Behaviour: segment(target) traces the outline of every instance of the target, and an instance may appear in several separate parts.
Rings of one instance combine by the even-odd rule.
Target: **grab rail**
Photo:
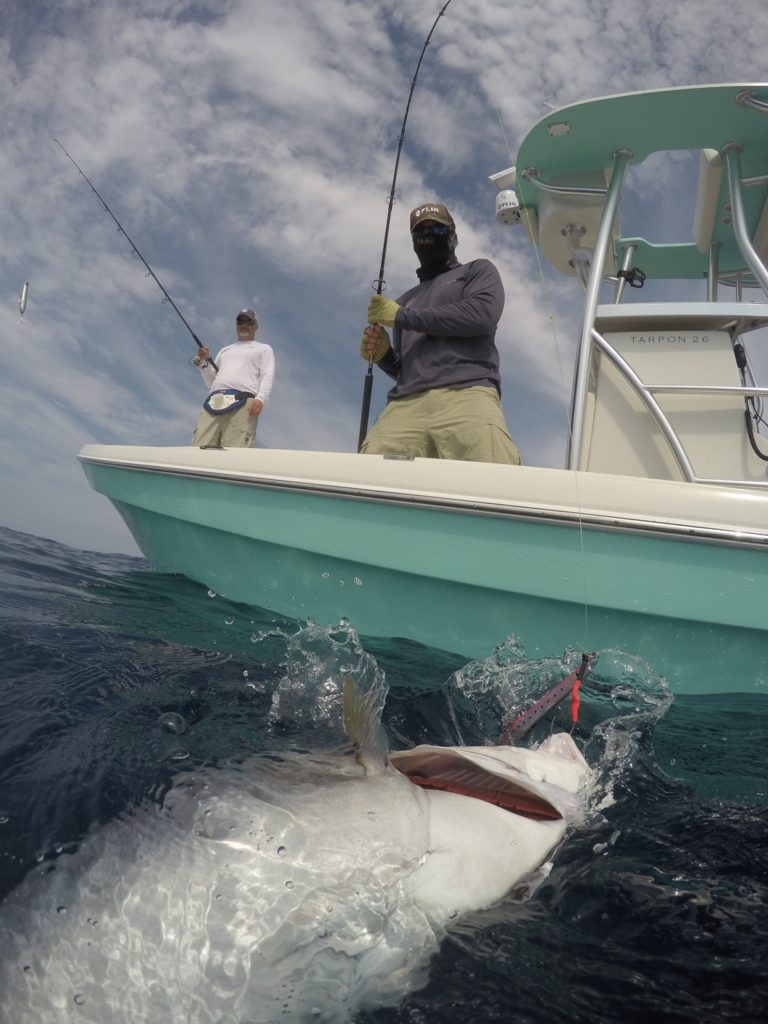
[[[660,407],[642,380],[630,365],[596,329],[592,328],[590,333],[592,339],[600,349],[614,364],[631,384],[658,424],[672,451],[686,480],[695,483],[696,475],[676,432]]]
[[[756,387],[741,387],[726,385],[682,385],[648,384],[643,381],[630,365],[596,329],[592,328],[590,333],[592,341],[613,364],[631,385],[656,422],[669,445],[687,482],[735,486],[768,487],[768,482],[705,478],[697,476],[676,431],[653,395],[679,393],[751,397],[768,397],[768,388]]]

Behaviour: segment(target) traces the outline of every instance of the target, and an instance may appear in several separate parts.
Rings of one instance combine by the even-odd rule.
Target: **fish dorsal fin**
[[[357,758],[368,774],[373,774],[384,770],[388,762],[388,740],[381,722],[381,715],[386,694],[386,688],[378,675],[373,683],[365,689],[353,676],[347,676],[344,681],[343,696],[344,725],[347,733],[357,746]]]

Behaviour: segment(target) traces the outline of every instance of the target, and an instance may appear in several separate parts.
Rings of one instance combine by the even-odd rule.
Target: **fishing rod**
[[[378,280],[374,282],[376,286],[376,293],[381,295],[385,285],[384,270],[392,211],[395,201],[395,190],[401,154],[405,137],[405,129],[418,75],[425,53],[438,22],[445,12],[451,1],[447,0],[436,17],[426,38],[418,60],[411,84],[398,142],[391,188],[387,201],[388,206]],[[359,453],[368,430],[373,381],[373,357],[370,356],[365,377],[358,443]]]
[[[132,249],[144,265],[150,275],[162,291],[166,301],[170,304],[188,330],[199,349],[206,347],[201,342],[149,264],[93,184],[59,140],[54,138],[54,142],[58,145],[90,187],[116,225],[118,229],[127,239]],[[214,361],[209,357],[207,361],[215,370],[219,369]]]

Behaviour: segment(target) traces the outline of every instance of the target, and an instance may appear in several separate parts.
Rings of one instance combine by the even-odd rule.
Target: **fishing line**
[[[539,243],[530,227],[530,212],[524,196],[521,191],[519,198],[522,210],[523,225],[529,236],[533,248],[535,260],[544,296],[548,322],[550,326],[562,385],[565,389],[566,383],[556,321],[551,296],[550,281],[544,267]],[[582,513],[582,503],[579,486],[578,472],[574,470],[574,482],[576,493],[580,551],[582,570],[585,648],[589,646],[589,604]],[[501,132],[512,160],[517,159],[507,135],[499,109],[493,104]],[[571,417],[566,414],[566,424],[569,446],[573,440]]]
[[[149,264],[125,230],[93,184],[59,140],[54,138],[54,142],[58,145],[90,187],[117,226],[119,232],[125,236],[132,249],[144,265],[151,276],[163,293],[165,299],[172,307],[191,335],[200,350],[205,347],[201,342]],[[211,358],[206,361],[216,370],[219,369]]]
[[[438,22],[452,1],[448,0],[437,15],[424,42],[411,83],[397,147],[392,183],[387,201],[388,207],[382,249],[379,277],[373,282],[377,294],[381,295],[385,287],[384,271],[392,211],[395,201],[395,190],[401,154],[405,137],[405,130],[412,99],[415,89],[418,75],[425,53]],[[358,453],[368,432],[368,427],[373,380],[373,356],[369,358],[365,379],[358,442]]]

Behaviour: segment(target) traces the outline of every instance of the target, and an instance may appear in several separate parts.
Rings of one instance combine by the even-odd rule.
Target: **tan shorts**
[[[519,452],[508,431],[497,391],[492,387],[475,386],[463,389],[435,389],[397,400],[390,401],[366,436],[360,452],[367,454],[397,454],[413,457],[437,458],[519,465],[521,461]]]
[[[236,447],[254,447],[259,415],[250,415],[247,411],[248,401],[241,408],[218,415],[212,415],[204,409],[200,414],[192,440],[191,445],[199,447],[207,446]]]

